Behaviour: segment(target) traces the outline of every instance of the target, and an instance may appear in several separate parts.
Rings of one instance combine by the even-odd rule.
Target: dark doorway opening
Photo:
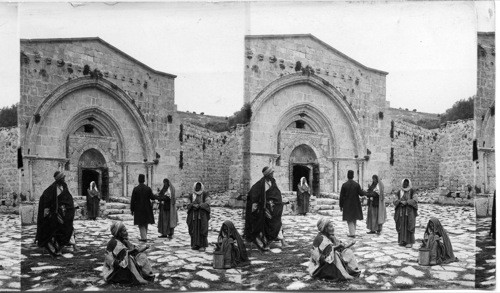
[[[312,189],[312,194],[316,196],[318,196],[320,191],[320,174],[319,165],[315,164],[314,166],[313,164],[313,170]]]
[[[98,188],[99,188],[100,182],[100,174],[97,170],[89,169],[82,169],[82,175],[81,194],[85,196],[86,196],[88,192],[86,191],[90,188],[90,184],[93,180],[95,182]]]
[[[310,185],[310,170],[307,166],[301,165],[294,165],[293,168],[293,184],[292,189],[293,191],[297,191],[298,188],[297,188],[301,178],[304,177],[306,178],[308,184]]]

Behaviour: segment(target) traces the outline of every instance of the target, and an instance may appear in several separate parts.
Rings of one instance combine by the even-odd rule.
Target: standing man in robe
[[[76,244],[74,240],[74,229],[73,224],[75,212],[74,204],[72,196],[65,181],[65,176],[63,172],[55,171],[54,176],[55,181],[45,190],[40,198],[39,204],[37,226],[37,231],[35,240],[39,247],[45,247],[48,252],[53,256],[58,256],[62,255],[61,251],[63,246],[72,245],[76,251]]]
[[[264,167],[262,171],[263,177],[251,187],[247,197],[246,215],[245,224],[245,236],[247,241],[255,243],[260,250],[270,250],[269,246],[272,241],[281,240],[283,248],[286,244],[283,237],[282,228],[282,223],[281,219],[283,208],[282,196],[280,191],[273,176],[274,170],[270,167]]]
[[[159,208],[158,231],[161,235],[160,238],[167,238],[172,239],[174,233],[174,229],[177,225],[178,219],[176,200],[175,188],[166,177],[163,181],[164,185],[159,193],[156,198],[160,201]]]
[[[394,202],[395,209],[394,218],[396,225],[396,229],[398,233],[398,242],[400,246],[405,246],[410,249],[415,242],[415,236],[416,218],[418,215],[418,204],[417,197],[412,188],[411,182],[407,177],[402,182],[402,189],[397,194],[397,198]]]
[[[359,196],[365,196],[366,192],[363,191],[358,183],[353,180],[354,176],[354,171],[350,170],[347,172],[348,181],[343,184],[341,188],[340,198],[339,202],[339,206],[343,216],[343,221],[347,221],[349,232],[348,237],[355,238],[356,228],[356,220],[363,220],[363,215]]]
[[[134,188],[132,193],[131,204],[131,212],[134,217],[134,225],[139,225],[140,237],[139,241],[146,242],[147,240],[147,236],[148,224],[154,224],[154,218],[152,206],[151,201],[155,199],[151,188],[144,184],[145,180],[145,174],[140,174],[138,178],[139,185]]]

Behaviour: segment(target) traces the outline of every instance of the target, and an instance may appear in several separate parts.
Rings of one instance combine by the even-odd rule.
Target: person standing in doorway
[[[301,177],[299,185],[298,183],[297,192],[297,205],[298,211],[296,212],[300,215],[304,215],[304,216],[309,212],[310,190],[309,186],[305,177]]]
[[[339,203],[340,210],[342,211],[343,221],[347,221],[349,231],[347,236],[353,238],[355,237],[356,231],[356,220],[363,220],[363,215],[359,196],[365,196],[366,192],[363,191],[358,183],[353,180],[354,176],[354,171],[350,170],[347,172],[348,181],[343,184],[341,188],[340,198]]]
[[[139,225],[140,237],[139,241],[146,242],[147,240],[147,236],[148,224],[154,224],[154,218],[152,206],[151,201],[155,199],[151,188],[144,184],[145,180],[145,174],[140,174],[138,178],[139,183],[140,184],[133,189],[130,208],[131,208],[131,212],[134,217],[134,225]]]
[[[101,197],[101,195],[94,181],[93,180],[90,184],[89,188],[87,191],[87,210],[88,218],[92,220],[96,220],[97,217],[99,212],[99,205]]]

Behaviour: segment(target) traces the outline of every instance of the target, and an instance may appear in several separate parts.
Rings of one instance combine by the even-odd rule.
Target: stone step
[[[110,197],[108,202],[115,202],[127,204],[130,204],[130,198],[118,197]]]
[[[130,204],[123,203],[117,202],[107,202],[106,205],[106,209],[128,209],[130,208]]]
[[[316,201],[316,205],[331,205],[333,206],[338,205],[338,201],[337,199],[327,198],[317,198]]]
[[[338,208],[338,206],[328,205],[317,205],[315,206],[316,210],[333,210],[337,208]]]
[[[326,198],[337,199],[338,201],[339,197],[339,194],[337,193],[331,193],[321,192],[319,195],[320,198]]]
[[[130,213],[128,214],[111,214],[106,217],[109,219],[119,221],[128,221],[132,220],[133,222],[134,217]]]

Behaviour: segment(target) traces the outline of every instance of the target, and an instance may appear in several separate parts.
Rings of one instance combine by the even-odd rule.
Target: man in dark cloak
[[[155,199],[151,188],[144,184],[145,180],[145,175],[140,173],[138,180],[140,184],[133,189],[130,208],[131,208],[131,212],[134,217],[134,225],[139,225],[140,237],[139,241],[146,242],[147,240],[147,236],[148,224],[154,224],[154,218],[152,206],[151,201]]]
[[[74,232],[73,223],[75,212],[74,204],[72,196],[65,181],[65,176],[62,172],[56,171],[54,175],[55,182],[48,187],[42,194],[39,202],[37,226],[37,231],[35,240],[39,247],[45,247],[50,254],[54,256],[61,256],[61,248],[67,245],[72,245],[76,248],[74,241]]]
[[[264,176],[251,187],[247,197],[245,227],[245,238],[250,242],[254,242],[259,249],[264,250],[269,250],[270,242],[281,239],[283,245],[286,245],[283,238],[282,231],[282,223],[281,219],[283,208],[282,196],[280,191],[273,176],[273,169],[270,167],[265,167],[262,171]]]
[[[362,190],[359,184],[353,180],[354,176],[354,171],[350,170],[347,172],[348,181],[343,184],[341,188],[340,198],[339,202],[339,206],[343,216],[343,221],[347,221],[349,232],[348,237],[355,238],[356,228],[356,220],[363,220],[363,215],[359,196],[365,196],[366,192]]]

